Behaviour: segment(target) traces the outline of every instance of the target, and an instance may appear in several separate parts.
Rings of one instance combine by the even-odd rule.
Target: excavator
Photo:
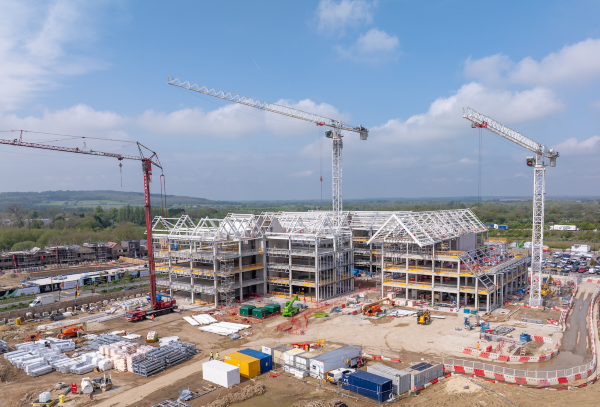
[[[382,302],[387,300],[387,298],[386,298],[379,300],[369,303],[364,304],[361,309],[361,312],[366,315],[370,316],[374,316],[375,314],[379,312],[383,312],[379,304]]]
[[[291,317],[295,315],[299,312],[299,308],[298,307],[294,307],[293,305],[296,300],[298,300],[298,295],[295,295],[292,300],[286,302],[286,306],[284,308],[282,312],[282,316],[289,316]]]
[[[542,296],[547,296],[551,293],[550,292],[549,286],[554,283],[554,280],[552,276],[550,274],[549,276],[544,284],[541,292]]]
[[[427,325],[431,323],[431,318],[429,310],[425,310],[423,311],[418,311],[417,314],[417,324],[420,324]]]

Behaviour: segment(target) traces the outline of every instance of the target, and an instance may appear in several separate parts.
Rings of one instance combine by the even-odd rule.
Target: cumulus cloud
[[[474,60],[470,58],[465,62],[465,76],[487,83],[498,83],[498,82],[519,84],[531,86],[543,86],[550,87],[562,85],[587,83],[600,78],[600,39],[588,39],[578,43],[564,46],[561,50],[549,54],[540,61],[527,57],[516,63],[506,55],[498,54]]]
[[[338,2],[331,0],[321,0],[317,8],[316,14],[318,29],[323,32],[335,33],[343,35],[347,27],[371,24],[373,20],[372,12],[375,3],[363,0],[342,0]]]
[[[105,68],[106,64],[88,55],[80,55],[67,51],[70,47],[90,44],[94,39],[93,27],[88,18],[90,5],[86,3],[76,3],[59,0],[50,2],[32,3],[15,0],[8,0],[3,3],[0,15],[0,90],[0,111],[18,108],[24,101],[29,99],[34,93],[53,89],[59,85],[58,78],[65,75],[78,75],[97,69]]]
[[[397,59],[399,55],[398,51],[400,44],[399,37],[390,35],[376,28],[373,28],[358,38],[354,44],[346,48],[340,45],[335,48],[341,56],[345,58],[368,63],[377,63]]]
[[[472,164],[476,162],[476,161],[471,159],[465,158],[461,158],[463,159],[459,160],[459,163],[464,164]]]
[[[462,108],[468,106],[482,113],[493,112],[494,117],[504,123],[516,123],[543,118],[563,110],[564,106],[550,89],[536,88],[519,92],[489,88],[477,83],[470,83],[462,86],[454,95],[446,98],[439,98],[431,104],[429,110],[425,113],[413,116],[404,121],[397,119],[390,120],[382,125],[374,127],[371,131],[372,134],[395,143],[406,143],[414,145],[424,144],[434,140],[448,140],[464,134],[464,130],[468,123],[463,120],[459,120],[462,116]]]
[[[561,152],[561,156],[570,155],[576,155],[593,154],[597,153],[600,148],[600,136],[596,135],[589,138],[580,142],[575,138],[570,138],[554,146],[554,150]]]

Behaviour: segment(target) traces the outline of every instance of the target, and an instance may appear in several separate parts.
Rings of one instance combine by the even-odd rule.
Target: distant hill
[[[57,191],[33,192],[10,192],[0,193],[0,208],[4,208],[7,204],[15,202],[20,203],[26,208],[45,207],[72,208],[82,208],[95,207],[99,205],[105,208],[120,207],[128,204],[136,206],[139,205],[144,205],[144,197],[143,193],[135,192],[125,192],[105,190],[106,191]],[[178,206],[183,207],[206,206],[220,204],[216,201],[212,201],[204,198],[198,198],[183,196],[167,195],[167,203],[168,207]],[[153,205],[160,205],[160,194],[151,194]]]

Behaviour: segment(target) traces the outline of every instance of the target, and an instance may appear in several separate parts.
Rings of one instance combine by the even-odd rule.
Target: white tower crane
[[[467,107],[463,112],[463,118],[470,120],[474,127],[484,128],[533,152],[536,156],[527,158],[526,165],[534,168],[533,220],[532,235],[532,243],[531,284],[529,305],[534,306],[543,305],[541,290],[542,284],[542,268],[544,221],[545,181],[546,162],[544,158],[548,158],[551,167],[556,167],[556,158],[559,157],[559,152],[552,149],[548,149],[545,145],[538,143],[516,131],[509,128],[495,121],[489,117],[476,112],[472,109]]]
[[[361,140],[367,140],[368,136],[368,129],[361,126],[355,127],[341,121],[332,119],[315,114],[306,112],[289,107],[275,104],[233,93],[226,92],[180,79],[169,75],[168,80],[168,84],[207,95],[271,112],[280,114],[315,123],[319,126],[328,126],[333,128],[325,133],[327,137],[332,139],[333,143],[332,158],[332,206],[335,217],[337,223],[343,207],[342,189],[342,152],[343,144],[341,130],[359,133]]]

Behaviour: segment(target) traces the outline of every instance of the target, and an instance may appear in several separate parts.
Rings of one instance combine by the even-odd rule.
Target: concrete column
[[[486,308],[487,306],[486,311],[487,312],[491,311],[490,310],[490,295],[489,292],[486,296],[486,305],[487,303]]]
[[[316,268],[315,275],[315,293],[316,301],[319,301],[319,293],[320,281],[319,274],[320,264],[318,252],[319,240],[318,238],[315,238],[315,270]]]
[[[238,243],[239,253],[238,257],[239,277],[240,289],[239,293],[241,302],[243,299],[243,290],[242,279],[243,275],[242,270],[242,243],[241,239]]]
[[[381,270],[381,292],[382,298],[384,295],[384,284],[383,286],[384,280],[384,264],[385,266],[384,257],[384,246],[385,246],[384,242],[382,242],[381,247],[381,265],[382,263]]]
[[[191,300],[193,304],[195,301],[194,283],[193,262],[193,256],[195,243],[190,241],[190,274],[191,294]]]
[[[289,295],[291,296],[293,291],[292,290],[292,265],[291,246],[291,237],[289,237],[288,240],[289,262],[288,260],[289,268],[289,275],[288,279],[289,283]]]
[[[218,260],[217,258],[218,254],[217,243],[213,241],[213,254],[214,262],[213,266],[214,282],[214,290],[215,292],[214,297],[215,303],[215,307],[218,307],[218,263],[217,265]]]
[[[369,267],[370,275],[373,275],[373,243],[372,243],[368,246],[369,248],[369,259],[370,257],[369,263]],[[372,229],[370,229],[369,232],[369,238],[373,237],[372,236]]]
[[[497,285],[498,279],[498,275],[496,274],[494,274],[494,288],[493,305],[497,305],[498,303],[498,283]]]
[[[479,309],[479,302],[478,285],[478,279],[477,277],[473,277],[475,278],[475,305],[476,309]]]
[[[267,265],[267,255],[266,238],[264,237],[260,240],[263,254],[262,255],[263,270],[264,290],[264,294],[268,294],[268,273],[266,263]]]

